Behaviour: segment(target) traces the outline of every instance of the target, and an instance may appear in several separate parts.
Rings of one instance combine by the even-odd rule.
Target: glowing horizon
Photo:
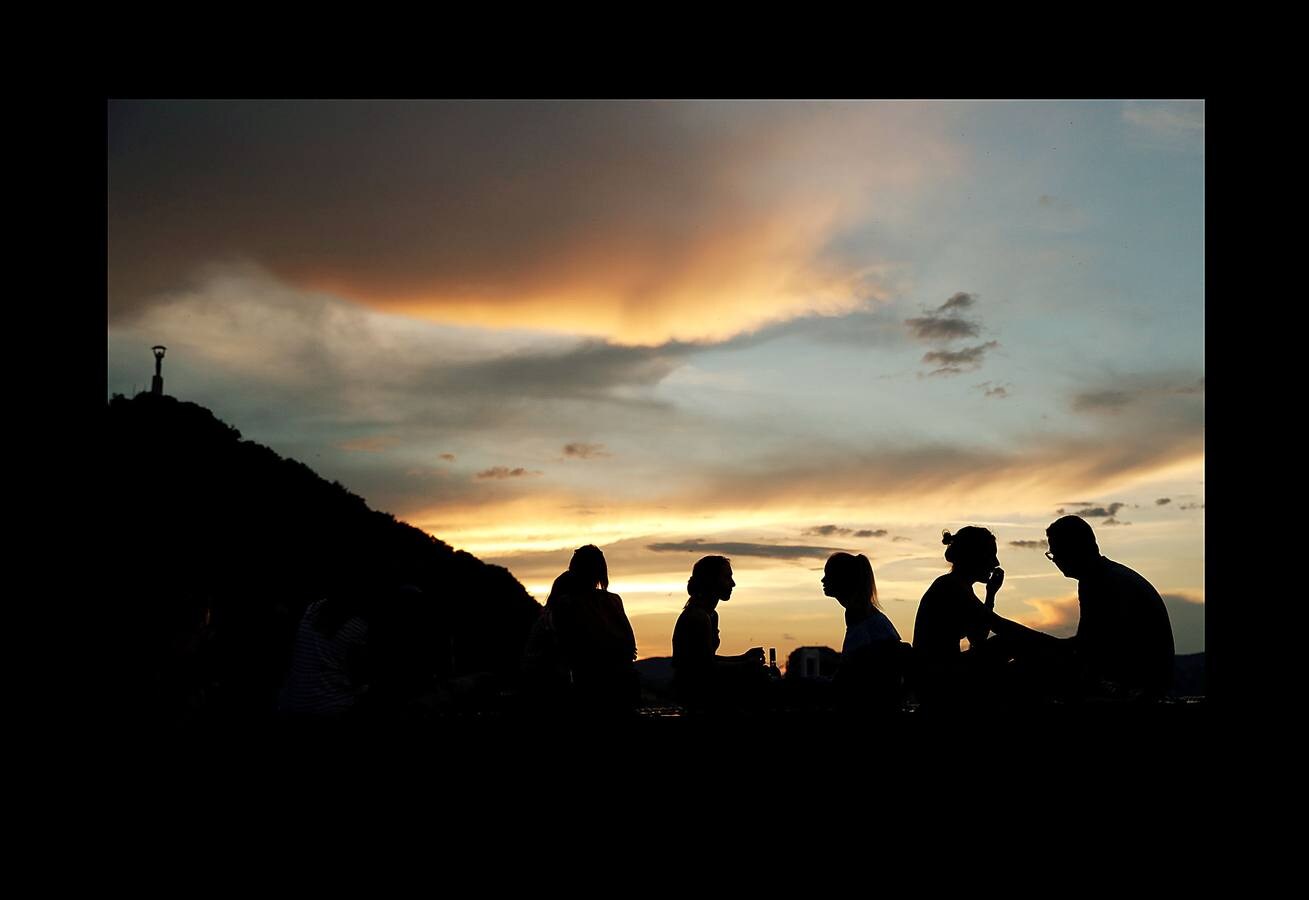
[[[1141,572],[1169,599],[1179,653],[1204,649],[1204,104],[1200,102],[480,103],[476,102],[304,103],[130,101],[109,104],[108,392],[147,382],[150,345],[167,344],[166,388],[449,544],[506,567],[541,601],[575,546],[601,545],[645,656],[663,653],[700,548],[729,547],[739,587],[722,612],[724,653],[816,643],[839,647],[844,623],[814,572],[833,548],[869,554],[888,615],[908,641],[918,598],[945,568],[939,531],[978,523],[996,532],[1007,577],[1000,612],[1055,631],[1076,623],[1075,588],[1037,550],[1059,509],[1087,514],[1107,555]]]

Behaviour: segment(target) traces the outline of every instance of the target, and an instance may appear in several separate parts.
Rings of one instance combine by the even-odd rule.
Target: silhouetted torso
[[[971,584],[953,573],[948,573],[937,578],[922,597],[916,616],[913,643],[914,651],[921,656],[933,659],[947,659],[959,656],[961,639],[968,636],[971,640],[980,632],[984,638],[987,627],[984,606],[973,592]]]
[[[351,711],[366,688],[365,659],[368,625],[360,615],[352,615],[334,628],[322,629],[318,619],[330,601],[321,599],[310,605],[300,623],[295,642],[291,667],[279,699],[279,707],[283,713],[298,716],[337,716]]]
[[[916,689],[920,700],[928,705],[961,702],[976,688],[960,648],[960,640],[968,636],[971,648],[984,645],[989,630],[984,606],[973,592],[972,583],[952,572],[938,577],[922,598],[916,617],[913,643]]]
[[[692,606],[684,609],[676,622],[672,641],[673,649],[673,666],[681,679],[702,675],[712,668],[715,655],[720,645],[719,618],[716,610],[707,610]]]
[[[635,705],[639,697],[639,686],[633,665],[636,652],[635,637],[619,596],[599,589],[581,591],[562,598],[552,613],[552,619],[564,657],[572,673],[573,684],[584,704],[613,708]]]
[[[1171,683],[1174,660],[1174,644],[1169,617],[1159,594],[1147,580],[1132,569],[1102,556],[1093,570],[1078,580],[1080,619],[1075,641],[1078,657],[1089,677],[1155,693],[1165,692]]]
[[[901,639],[893,624],[886,615],[879,610],[873,609],[872,614],[863,620],[852,625],[848,625],[842,647],[842,655],[854,654],[878,641],[892,641],[899,642]]]

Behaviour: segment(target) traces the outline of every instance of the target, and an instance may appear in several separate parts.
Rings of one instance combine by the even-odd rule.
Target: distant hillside
[[[94,507],[83,540],[107,544],[102,611],[120,631],[127,682],[122,700],[130,706],[132,690],[155,691],[146,704],[183,703],[187,698],[173,696],[193,673],[181,671],[203,656],[208,679],[228,709],[267,710],[287,664],[295,628],[306,605],[322,596],[383,590],[405,583],[421,587],[428,605],[427,642],[434,672],[456,675],[480,671],[510,673],[516,669],[526,635],[541,607],[506,569],[484,563],[367,504],[338,483],[325,481],[305,465],[248,440],[200,405],[142,393],[131,399],[116,394],[105,409],[104,505]]]

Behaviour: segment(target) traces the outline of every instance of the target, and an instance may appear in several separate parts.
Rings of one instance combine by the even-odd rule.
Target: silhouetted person
[[[838,702],[847,709],[887,709],[898,705],[908,645],[903,644],[893,622],[880,610],[872,565],[866,556],[839,552],[828,558],[821,581],[824,593],[834,598],[845,609],[846,632],[841,651],[841,660],[835,678]]]
[[[753,696],[768,680],[763,647],[755,647],[737,656],[719,656],[715,654],[721,643],[717,605],[730,599],[735,584],[729,559],[721,556],[707,556],[696,562],[687,584],[689,598],[676,623],[672,640],[675,693],[681,701],[693,707],[709,707],[753,702]]]
[[[571,676],[574,693],[579,704],[586,709],[611,712],[633,708],[639,701],[640,686],[633,664],[637,651],[634,634],[619,596],[608,591],[609,580],[606,561],[598,546],[587,545],[575,550],[562,585],[557,579],[558,597],[552,589],[550,620]]]
[[[953,565],[950,572],[937,578],[922,598],[916,616],[913,641],[916,694],[926,707],[953,707],[971,703],[990,690],[992,662],[986,646],[996,594],[1003,584],[1004,572],[999,567],[996,538],[988,529],[967,525],[954,534],[943,530],[942,543],[946,545],[945,558]],[[973,590],[973,584],[986,583],[986,601],[979,601]],[[969,641],[969,651],[961,653],[960,642],[965,636]]]
[[[294,718],[311,717],[337,717],[350,713],[366,690],[368,683],[367,661],[369,629],[366,594],[356,589],[337,596],[315,600],[305,611],[296,634],[290,669],[278,700],[278,709],[283,714]]]
[[[1126,698],[1162,696],[1171,685],[1175,650],[1169,615],[1157,590],[1137,572],[1100,554],[1092,527],[1084,518],[1069,515],[1058,519],[1047,528],[1048,556],[1066,577],[1077,579],[1080,614],[1076,635],[1062,641],[991,614],[993,629],[1009,643],[1016,661],[1027,666],[1028,673],[1051,680],[1058,691],[1077,695]]]
[[[529,633],[522,661],[522,671],[529,699],[537,706],[546,709],[557,709],[568,701],[572,683],[572,673],[564,653],[554,621],[557,611],[567,603],[567,597],[580,591],[582,583],[576,575],[566,570],[555,579],[544,607]]]

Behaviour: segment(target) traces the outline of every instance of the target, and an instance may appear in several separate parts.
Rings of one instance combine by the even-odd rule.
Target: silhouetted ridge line
[[[124,712],[162,720],[186,719],[189,708],[234,717],[270,715],[288,662],[299,618],[312,601],[325,597],[372,593],[408,583],[424,592],[420,650],[437,678],[475,673],[515,673],[526,636],[541,607],[505,568],[484,563],[367,504],[339,483],[326,481],[306,465],[247,439],[203,406],[143,392],[131,399],[115,394],[106,407],[105,502],[95,517],[105,525],[93,538],[107,543],[102,613],[109,619],[110,656],[123,662],[122,683],[113,672],[110,703]]]

